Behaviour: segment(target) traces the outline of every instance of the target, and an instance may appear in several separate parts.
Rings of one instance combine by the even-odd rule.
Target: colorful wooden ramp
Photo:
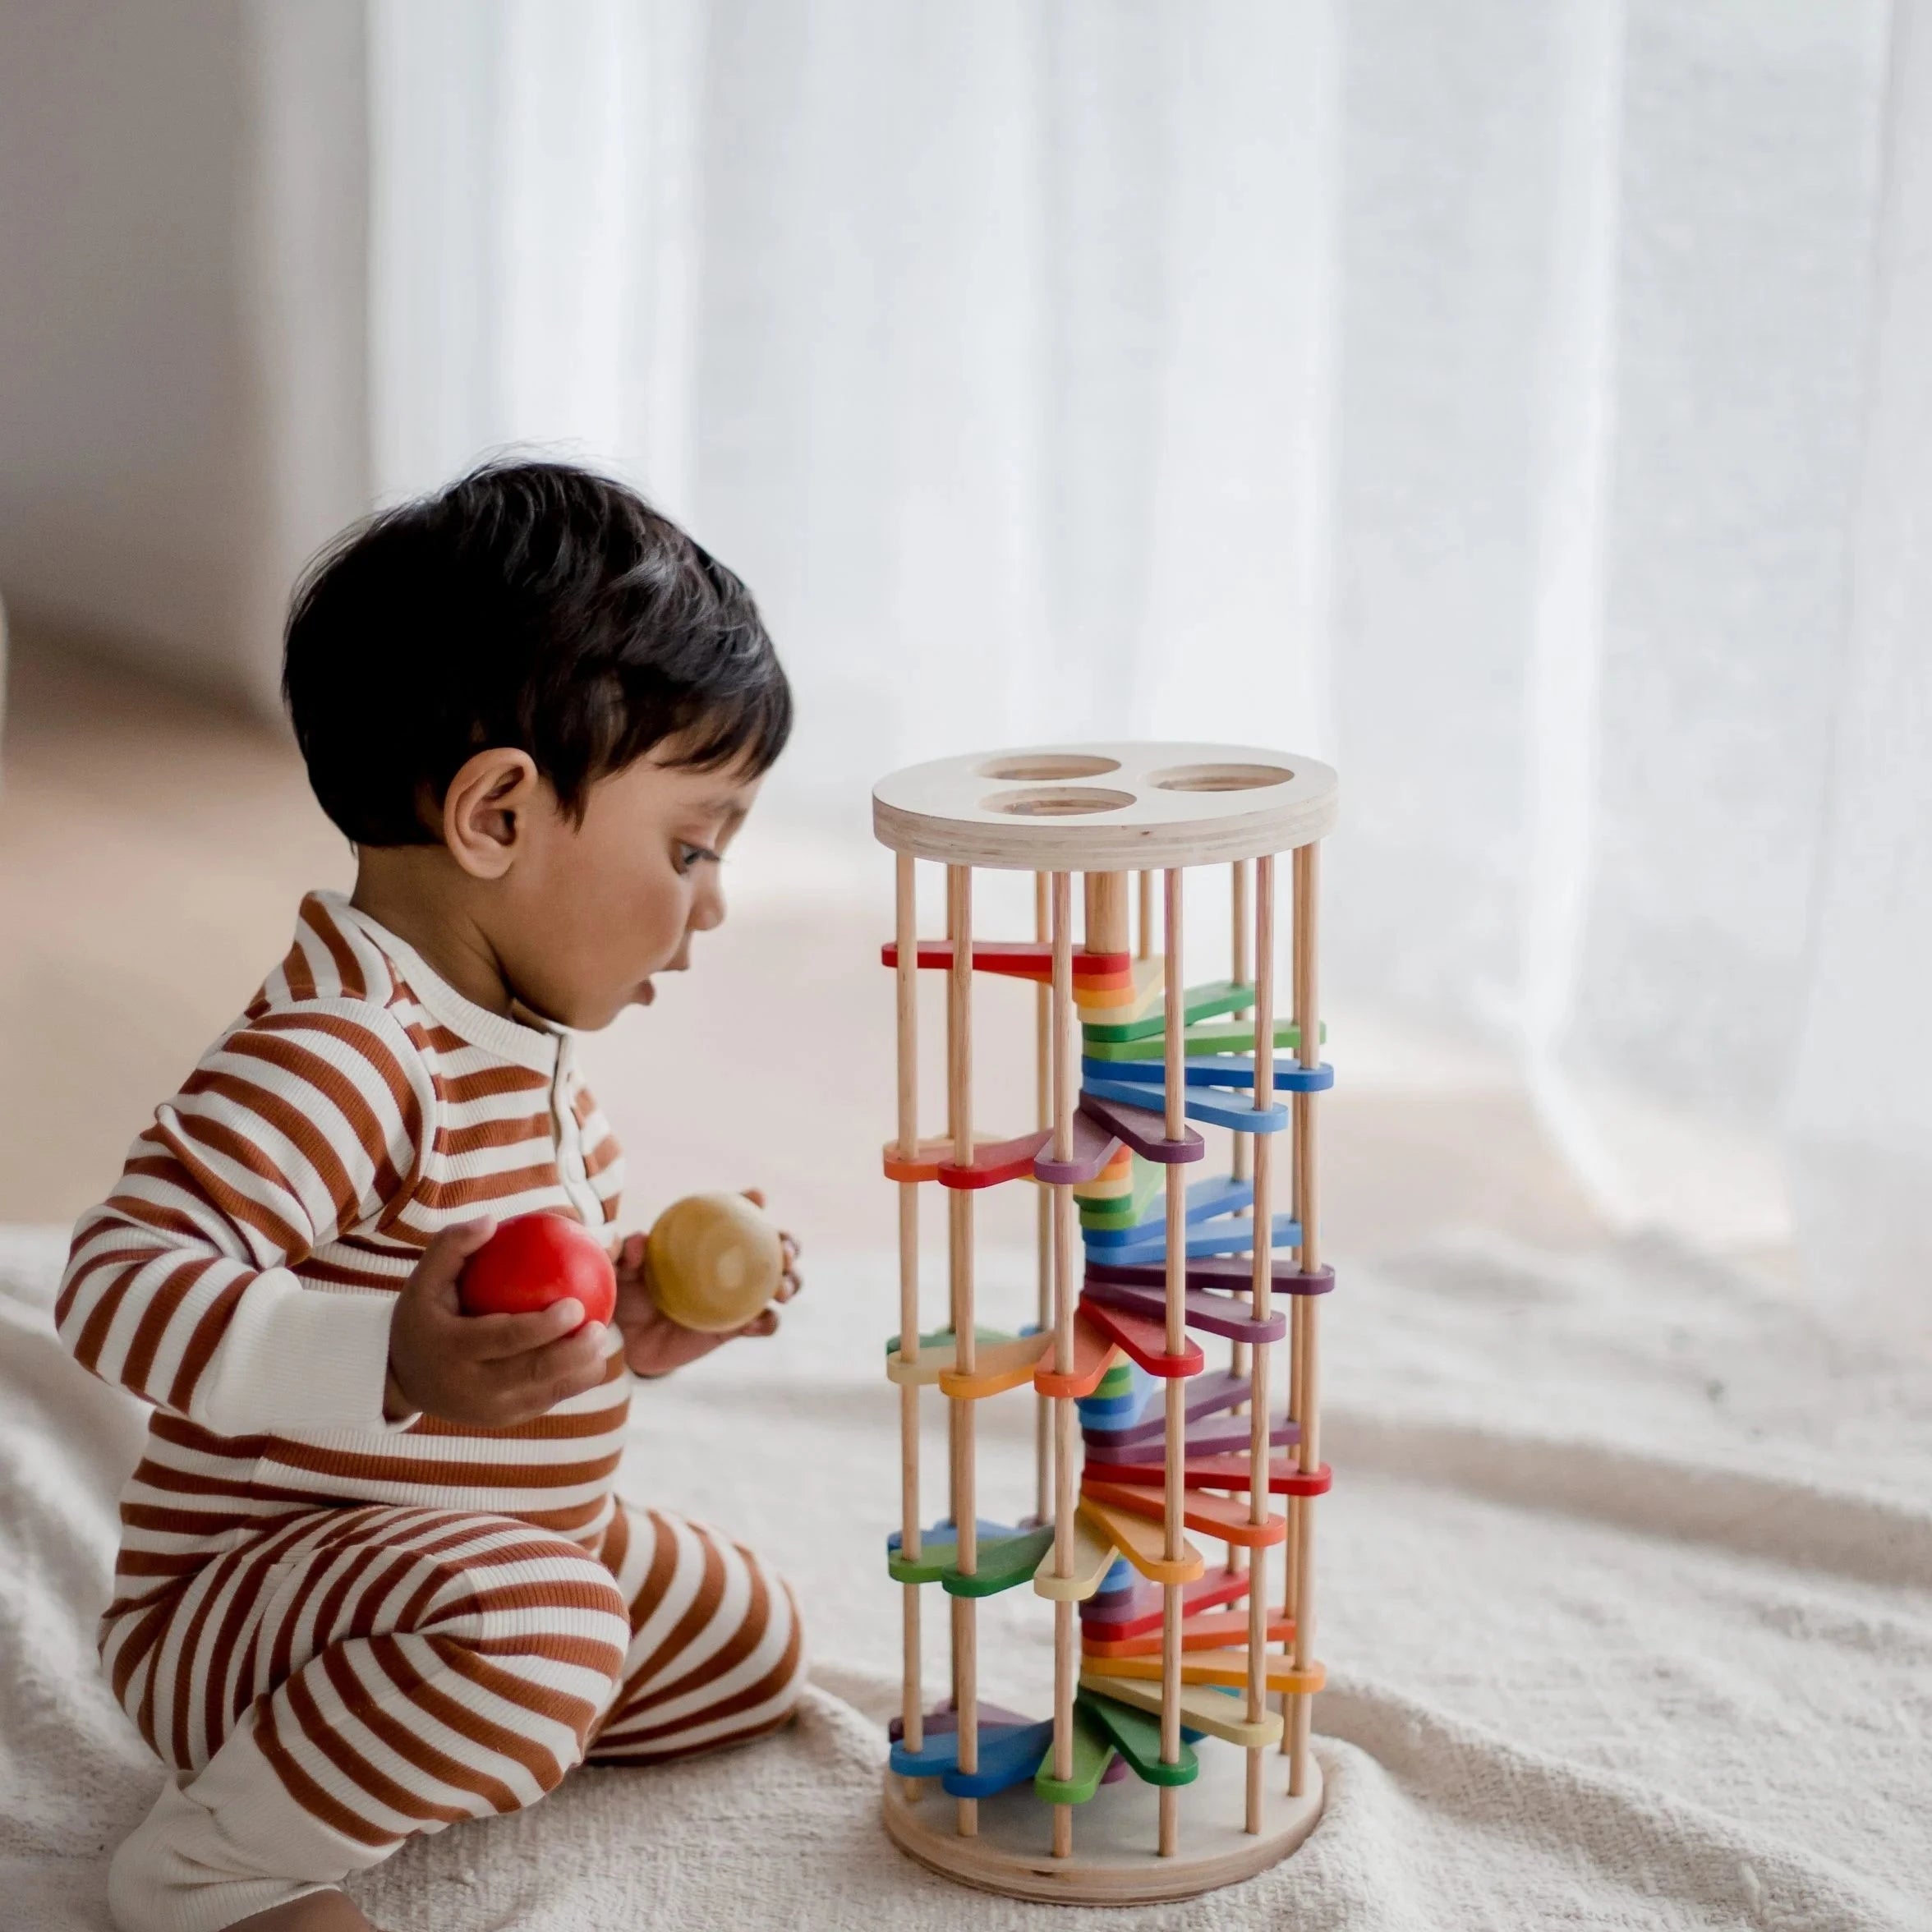
[[[1313,1516],[1333,1479],[1320,1456],[1321,1317],[1335,1278],[1322,1258],[1315,1119],[1333,1079],[1317,1006],[1316,853],[1332,815],[1333,775],[1318,762],[1261,749],[1102,744],[972,754],[895,773],[874,793],[874,827],[896,853],[895,924],[880,954],[894,989],[899,1077],[881,1163],[898,1222],[899,1327],[884,1354],[900,1429],[899,1518],[885,1557],[900,1600],[899,1700],[881,1806],[890,1836],[927,1867],[982,1888],[1061,1902],[1167,1907],[1266,1869],[1313,1829],[1323,1802],[1309,1709],[1326,1676],[1310,1649]],[[1230,925],[1185,912],[1192,871],[1226,863]],[[994,1655],[1019,1615],[1050,1628],[1051,1654]],[[1002,1707],[980,1695],[1021,1667],[1033,1699]],[[1002,1080],[1006,1040],[1031,1041],[1032,1078]],[[989,930],[991,909],[1026,906],[1031,930]],[[1227,963],[1227,978],[1188,981],[1188,958]],[[982,1053],[989,1010],[1003,1046],[998,1070]],[[951,1695],[926,1709],[920,1686],[945,1681]],[[1032,1443],[1030,1481],[1010,1465]]]

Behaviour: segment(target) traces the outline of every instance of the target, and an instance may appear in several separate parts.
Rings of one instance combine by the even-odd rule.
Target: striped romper
[[[85,1367],[154,1405],[145,1455],[125,1489],[114,1594],[101,1622],[101,1657],[117,1698],[175,1778],[113,1865],[109,1895],[117,1924],[144,1932],[207,1932],[376,1864],[410,1834],[533,1803],[577,1763],[653,1763],[753,1736],[789,1717],[803,1683],[800,1629],[786,1587],[752,1555],[697,1525],[614,1496],[631,1384],[614,1326],[604,1383],[522,1425],[493,1430],[383,1414],[392,1297],[435,1231],[456,1221],[553,1208],[601,1226],[614,1221],[623,1166],[615,1140],[574,1069],[568,1033],[492,1014],[455,993],[409,947],[332,893],[307,897],[288,958],[135,1144],[113,1194],[79,1221],[57,1313],[63,1341]]]

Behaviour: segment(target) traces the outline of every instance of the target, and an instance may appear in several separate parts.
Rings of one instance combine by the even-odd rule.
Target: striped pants
[[[677,1516],[619,1507],[600,1555],[513,1518],[381,1506],[306,1511],[208,1563],[160,1603],[108,1613],[103,1659],[122,1705],[176,1777],[113,1863],[109,1904],[122,1932],[209,1932],[379,1863],[409,1835],[534,1803],[577,1763],[654,1764],[750,1738],[787,1720],[803,1687],[799,1622],[785,1586],[748,1552]]]

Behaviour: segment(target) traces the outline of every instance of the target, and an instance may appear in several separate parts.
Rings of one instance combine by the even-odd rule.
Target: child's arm
[[[224,1036],[136,1143],[114,1194],[78,1222],[56,1313],[62,1341],[85,1367],[154,1404],[226,1435],[276,1429],[384,1427],[393,1299],[389,1294],[325,1291],[306,1287],[290,1269],[343,1229],[364,1225],[407,1191],[435,1107],[434,1088],[406,1033],[389,1013],[366,1001],[335,999],[265,1014]]]

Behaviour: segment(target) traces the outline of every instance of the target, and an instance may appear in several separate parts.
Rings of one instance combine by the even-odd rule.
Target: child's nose
[[[715,876],[715,867],[711,867],[693,897],[689,924],[692,930],[702,932],[714,929],[723,922],[726,910],[724,897],[721,884]]]

